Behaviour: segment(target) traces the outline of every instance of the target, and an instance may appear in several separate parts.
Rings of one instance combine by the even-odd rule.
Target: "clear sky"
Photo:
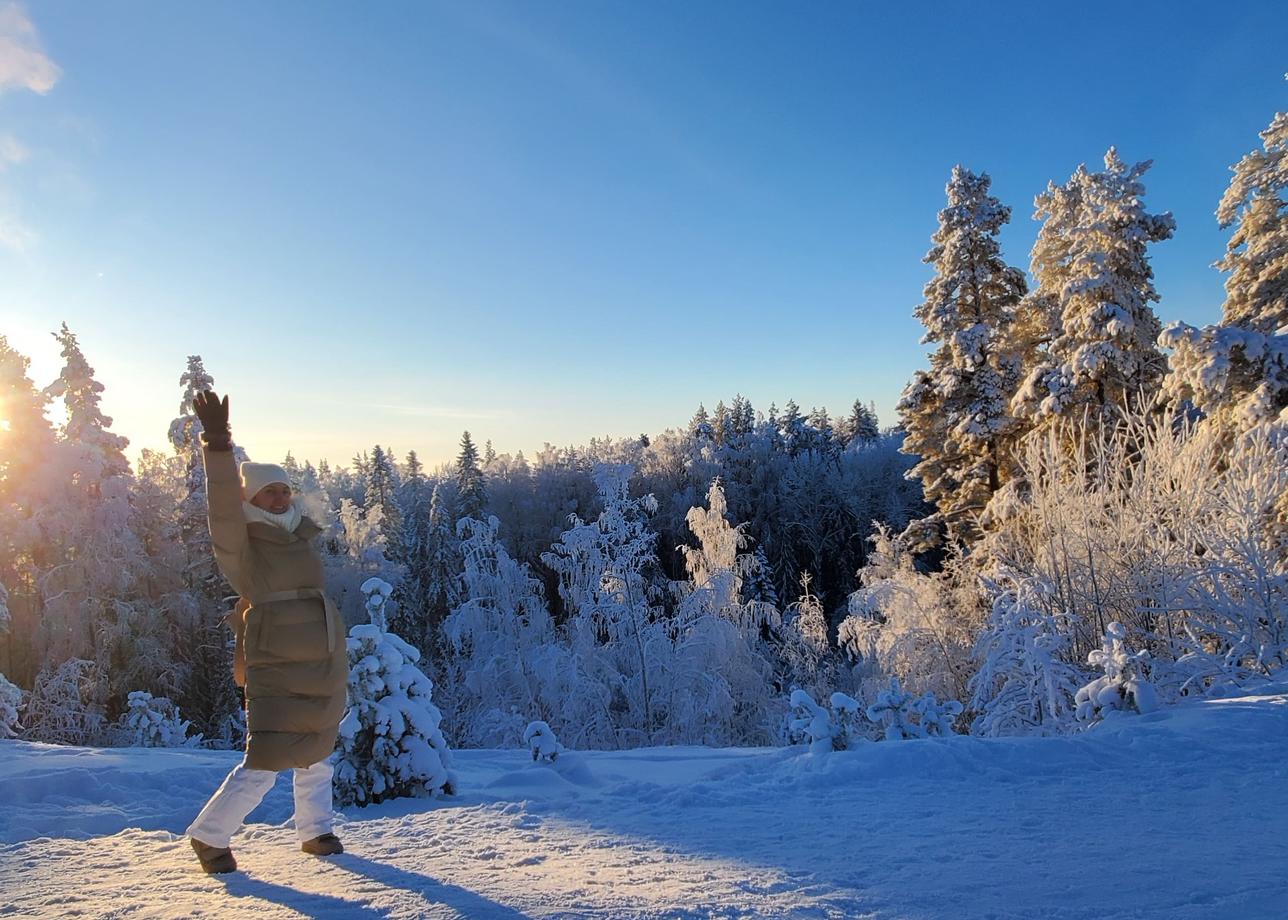
[[[1210,265],[1225,247],[1213,213],[1234,164],[1288,99],[1288,16],[1282,3],[682,2],[81,3],[0,3],[0,332],[32,359],[34,379],[44,386],[61,366],[50,331],[66,320],[107,389],[102,403],[134,448],[164,445],[187,355],[197,353],[232,400],[234,434],[256,458],[347,458],[376,443],[419,452],[430,465],[451,458],[463,429],[507,452],[660,430],[685,423],[697,405],[743,393],[761,410],[788,399],[841,414],[856,397],[875,401],[883,423],[925,352],[912,312],[928,274],[924,256],[953,164],[992,174],[995,193],[1015,211],[1002,243],[1009,262],[1028,267],[1033,195],[1116,144],[1127,161],[1152,158],[1147,205],[1177,215],[1177,237],[1153,249],[1163,320],[1216,321],[1223,279]]]

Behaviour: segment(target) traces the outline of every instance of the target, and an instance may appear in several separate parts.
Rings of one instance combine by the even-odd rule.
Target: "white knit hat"
[[[265,486],[276,483],[281,483],[290,486],[290,479],[284,468],[278,464],[256,463],[247,461],[240,464],[240,472],[246,499],[250,500]]]

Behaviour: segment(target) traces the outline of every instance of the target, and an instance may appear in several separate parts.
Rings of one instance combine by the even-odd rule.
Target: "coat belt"
[[[262,604],[283,601],[317,599],[322,601],[324,605],[328,646],[328,653],[334,652],[335,644],[334,621],[339,618],[339,614],[332,601],[322,590],[315,588],[300,588],[275,592],[253,598],[251,602],[252,607]]]

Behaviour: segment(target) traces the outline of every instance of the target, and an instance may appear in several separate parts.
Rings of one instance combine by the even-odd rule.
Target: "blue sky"
[[[33,376],[44,385],[61,366],[50,332],[66,319],[107,388],[103,406],[135,448],[163,446],[187,355],[198,352],[234,404],[234,433],[254,456],[345,459],[377,442],[434,462],[450,459],[463,429],[507,452],[682,425],[696,406],[743,392],[760,410],[789,398],[841,414],[856,397],[873,401],[888,424],[898,392],[926,357],[913,311],[929,272],[922,262],[953,163],[988,172],[1015,216],[1001,239],[1007,260],[1027,268],[1033,195],[1116,144],[1128,161],[1152,158],[1147,204],[1177,215],[1177,237],[1153,249],[1163,320],[1216,321],[1223,279],[1211,266],[1227,240],[1212,215],[1234,164],[1288,99],[1288,19],[1279,3],[958,4],[658,2],[93,4],[56,1],[0,6],[0,331],[33,360]]]

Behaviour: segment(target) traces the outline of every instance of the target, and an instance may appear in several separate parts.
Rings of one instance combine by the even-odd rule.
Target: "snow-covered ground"
[[[284,777],[233,844],[242,871],[214,878],[201,873],[181,831],[239,755],[179,750],[88,749],[0,741],[0,915],[25,917],[648,918],[1169,918],[1286,918],[1288,906],[1288,684],[1249,697],[1189,704],[1143,717],[1121,717],[1074,738],[999,740],[960,738],[874,743],[853,751],[813,757],[799,749],[749,750],[682,748],[564,754],[554,766],[532,763],[526,751],[457,751],[461,794],[445,800],[404,800],[344,812],[337,829],[348,852],[324,861],[301,854],[290,829],[290,785]]]

